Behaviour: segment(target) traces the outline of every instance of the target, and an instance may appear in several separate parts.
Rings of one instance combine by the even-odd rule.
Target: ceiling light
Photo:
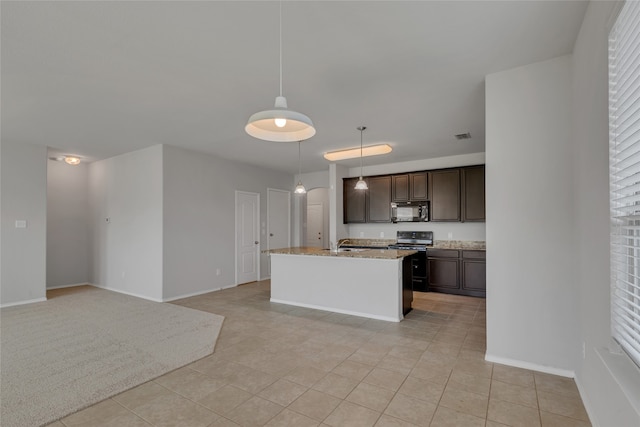
[[[304,194],[307,192],[305,187],[304,186],[301,181],[301,141],[298,141],[298,154],[299,174],[299,180],[297,185],[295,188],[294,193],[299,194]]]
[[[356,190],[367,190],[368,188],[367,182],[363,180],[363,163],[362,159],[363,159],[362,153],[363,149],[362,147],[363,141],[363,131],[367,128],[363,126],[361,126],[357,128],[360,132],[361,134],[361,138],[360,150],[361,154],[360,159],[361,169],[361,173],[359,179],[356,184],[355,187]]]
[[[392,147],[387,144],[381,144],[364,147],[362,149],[362,153],[360,148],[354,148],[334,151],[325,153],[324,158],[330,161],[336,161],[354,158],[359,157],[365,157],[386,154],[390,153],[392,151]]]
[[[315,135],[316,131],[310,118],[304,114],[294,111],[288,109],[286,99],[282,94],[282,1],[280,1],[280,32],[279,36],[280,44],[280,95],[276,97],[274,109],[262,111],[254,114],[250,117],[244,130],[250,135],[256,138],[269,141],[280,142],[292,142],[305,140]]]
[[[79,165],[81,161],[82,160],[78,157],[74,156],[65,156],[64,159],[65,162],[70,165]]]

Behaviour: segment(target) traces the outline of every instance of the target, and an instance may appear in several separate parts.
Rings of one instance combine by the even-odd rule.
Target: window
[[[612,335],[626,353],[640,366],[640,2],[627,1],[622,8],[610,33],[609,42],[609,105],[611,241],[611,315]]]

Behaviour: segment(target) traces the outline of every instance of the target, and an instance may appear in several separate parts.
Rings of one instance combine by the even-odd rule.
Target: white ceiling
[[[279,90],[278,1],[154,2],[1,2],[1,140],[46,145],[60,152],[79,155],[89,160],[101,159],[161,143],[183,147],[292,173],[297,173],[297,144],[267,142],[254,139],[243,131],[249,115],[272,107]],[[283,93],[292,109],[310,116],[318,133],[302,145],[303,172],[326,170],[328,162],[322,158],[323,152],[360,145],[358,126],[365,124],[364,145],[386,142],[395,148],[390,155],[364,159],[369,165],[484,151],[484,75],[570,53],[588,4],[581,1],[470,1],[284,1],[283,6]],[[454,134],[471,132],[471,140],[457,141]],[[358,159],[340,162],[350,167],[359,165]]]

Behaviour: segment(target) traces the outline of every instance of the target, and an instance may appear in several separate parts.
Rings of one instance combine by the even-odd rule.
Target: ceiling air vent
[[[455,137],[457,140],[461,140],[470,139],[471,137],[470,133],[468,131],[467,133],[457,134],[456,133]]]

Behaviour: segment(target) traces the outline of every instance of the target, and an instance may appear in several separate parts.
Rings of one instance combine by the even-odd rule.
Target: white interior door
[[[267,222],[268,244],[268,249],[272,249],[285,248],[290,246],[290,216],[291,212],[290,203],[290,192],[284,190],[268,189],[268,215]]]
[[[259,280],[259,275],[260,247],[258,238],[259,234],[259,194],[236,191],[236,284],[241,284]]]
[[[267,249],[273,249],[291,247],[290,239],[291,229],[290,220],[291,222],[291,194],[289,191],[273,189],[267,189]],[[269,276],[270,274],[270,263],[269,265]]]
[[[307,231],[306,246],[325,248],[324,240],[325,238],[323,230],[324,220],[324,208],[323,204],[319,203],[317,204],[311,204],[307,205]]]

